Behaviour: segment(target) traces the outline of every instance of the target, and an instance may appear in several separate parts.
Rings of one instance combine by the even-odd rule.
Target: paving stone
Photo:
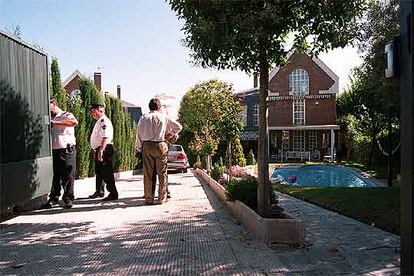
[[[6,275],[143,275],[333,275],[350,273],[350,267],[355,268],[356,275],[392,275],[399,272],[399,242],[397,236],[359,223],[313,205],[284,195],[280,196],[281,205],[290,213],[303,219],[306,224],[309,245],[304,248],[300,248],[283,245],[268,245],[255,241],[245,228],[235,221],[209,188],[202,184],[189,172],[185,174],[170,174],[169,179],[172,199],[163,205],[146,206],[142,198],[143,192],[142,175],[123,175],[117,183],[120,200],[104,203],[100,200],[87,198],[94,190],[94,178],[75,181],[75,204],[72,209],[57,208],[30,212],[11,219],[0,224],[0,275]],[[341,250],[333,255],[327,248],[332,245],[338,246]]]

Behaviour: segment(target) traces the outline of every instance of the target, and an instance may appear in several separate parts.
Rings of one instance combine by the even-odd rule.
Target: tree
[[[368,154],[364,161],[371,165],[373,162],[374,151],[376,147],[377,140],[377,136],[385,131],[390,141],[393,131],[398,133],[399,125],[400,103],[398,91],[398,83],[397,79],[385,78],[384,70],[385,70],[384,50],[385,44],[392,40],[394,36],[398,34],[399,30],[399,17],[398,6],[399,4],[397,0],[371,1],[363,20],[361,29],[362,31],[358,43],[359,49],[363,56],[363,64],[354,70],[353,77],[351,81],[351,85],[337,98],[337,107],[339,118],[344,122],[348,122],[343,125],[352,133],[349,137],[348,142],[350,143],[359,144],[360,137],[367,137],[370,142]],[[349,115],[353,116],[355,120],[349,120]],[[356,129],[351,129],[356,126]]]
[[[22,39],[22,30],[20,25],[13,25],[9,28],[6,27],[6,30],[10,33],[16,38],[18,39]]]
[[[52,58],[51,69],[51,96],[56,99],[59,105],[63,110],[67,110],[67,97],[68,99],[67,93],[63,87],[61,81],[60,69],[59,68],[58,59],[55,57]]]
[[[305,1],[301,0],[279,1],[270,0],[238,1],[228,1],[206,0],[202,1],[184,0],[168,0],[172,9],[184,23],[183,30],[185,34],[184,44],[191,49],[194,62],[204,67],[239,69],[250,74],[257,71],[260,75],[260,91],[258,157],[258,212],[263,216],[268,216],[270,209],[270,188],[268,172],[267,115],[267,105],[266,101],[268,93],[269,70],[272,65],[282,65],[286,58],[285,43],[290,34],[294,37],[293,48],[301,50],[308,50],[312,53],[317,53],[324,50],[347,45],[357,34],[357,18],[362,12],[365,6],[365,0],[323,1]]]
[[[241,107],[239,102],[235,100],[230,86],[224,82],[216,80],[209,80],[197,84],[186,93],[181,102],[179,112],[179,120],[182,124],[184,133],[191,133],[191,138],[189,147],[192,151],[207,157],[206,163],[208,171],[210,169],[210,156],[216,152],[219,142],[222,140],[226,141],[230,151],[231,145],[238,136],[241,128]]]

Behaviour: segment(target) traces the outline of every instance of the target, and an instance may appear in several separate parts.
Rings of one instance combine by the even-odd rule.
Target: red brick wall
[[[71,93],[74,90],[78,90],[80,87],[80,77],[78,76],[74,76],[76,77],[72,79],[64,88],[67,92],[67,93]]]
[[[292,105],[292,101],[291,100],[287,100],[285,101],[275,101],[269,102],[268,109],[268,123],[269,127],[272,126],[288,126],[292,125],[293,119]]]
[[[327,90],[334,84],[334,80],[321,69],[311,58],[304,54],[295,53],[290,57],[290,62],[277,73],[269,82],[269,89],[273,92],[279,92],[279,96],[289,96],[289,89],[288,78],[290,73],[294,70],[300,68],[306,70],[309,75],[309,95],[318,95],[319,90]],[[305,98],[305,125],[331,125],[336,124],[336,116],[335,95],[329,94],[331,95],[325,95],[330,98],[313,99]],[[293,114],[292,99],[286,100],[269,101],[269,126],[292,126]]]
[[[328,99],[305,99],[305,121],[306,125],[331,125],[336,124],[336,111],[335,98],[333,95]]]
[[[282,68],[278,72],[269,82],[269,90],[273,92],[279,92],[281,96],[289,96],[289,87],[288,78],[291,72],[298,68],[303,69],[307,71],[309,75],[309,95],[317,95],[319,90],[327,90],[334,84],[334,80],[329,77],[311,58],[304,54],[298,53],[294,53],[290,58],[289,63]]]
[[[331,94],[328,99],[305,99],[305,125],[331,125],[336,124],[336,115],[335,96]],[[292,100],[281,100],[279,101],[275,101],[269,102],[268,109],[269,114],[268,117],[268,125],[273,127],[274,126],[293,126],[293,113]]]

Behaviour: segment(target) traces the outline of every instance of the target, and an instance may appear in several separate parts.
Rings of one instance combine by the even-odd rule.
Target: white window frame
[[[247,105],[242,105],[242,115],[241,122],[245,125],[243,126],[247,126],[247,122],[248,124],[247,119]]]
[[[290,139],[289,135],[289,131],[282,131],[282,149],[286,151],[290,150],[289,149],[289,139]]]
[[[309,75],[307,71],[303,69],[295,69],[297,70],[292,71],[288,78],[289,88],[289,94],[292,95],[308,95],[309,93]]]
[[[303,99],[294,99],[292,103],[292,110],[293,108],[292,115],[292,120],[293,125],[305,125],[305,100]]]
[[[309,134],[309,151],[313,151],[317,149],[317,132],[315,131],[310,131]]]
[[[251,111],[252,117],[251,115],[252,122],[252,126],[257,127],[255,126],[259,126],[259,105],[257,104],[253,104],[251,107]]]
[[[328,148],[330,144],[330,133],[323,133],[322,136],[322,148]]]
[[[298,151],[300,152],[305,151],[305,134],[303,130],[295,130],[293,133],[293,151]]]

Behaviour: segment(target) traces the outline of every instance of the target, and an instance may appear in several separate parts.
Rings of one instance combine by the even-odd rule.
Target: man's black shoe
[[[171,195],[168,191],[167,196],[167,198],[170,199],[171,197]]]
[[[89,196],[89,198],[93,199],[96,198],[100,197],[104,197],[104,194],[103,193],[95,192],[95,193]]]
[[[67,199],[63,199],[64,204],[63,207],[65,209],[69,209],[73,207],[73,204],[71,200]]]
[[[102,199],[102,201],[107,201],[116,200],[118,199],[118,195],[110,194],[108,196]]]
[[[41,209],[50,209],[58,205],[59,204],[58,200],[50,199],[47,202],[41,206]]]

